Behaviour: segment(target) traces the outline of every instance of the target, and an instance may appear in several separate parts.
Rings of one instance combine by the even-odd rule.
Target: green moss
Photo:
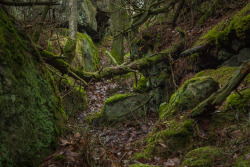
[[[86,41],[84,42],[89,44],[89,47],[88,47],[90,50],[93,63],[95,67],[95,69],[98,69],[100,67],[100,63],[99,58],[100,60],[100,55],[91,38],[86,34],[81,33],[77,33],[77,38],[78,42],[80,40]],[[84,52],[82,51],[86,48],[87,53],[88,51],[86,47],[87,46],[81,46],[84,48],[79,48],[82,53]],[[86,64],[85,65],[86,67]]]
[[[221,164],[224,164],[226,159],[225,155],[222,149],[214,147],[208,146],[207,147],[203,147],[193,150],[186,154],[184,160],[181,165],[181,166],[198,167],[210,167]]]
[[[143,76],[138,80],[137,86],[135,82],[133,85],[133,91],[136,92],[146,92],[148,89],[146,83],[147,85],[148,79]]]
[[[221,47],[223,45],[228,45],[230,42],[230,38],[237,36],[238,38],[243,40],[246,39],[250,31],[250,17],[249,13],[250,9],[250,4],[247,4],[245,8],[244,8],[236,14],[233,18],[228,21],[225,21],[216,26],[206,34],[199,39],[195,46],[201,45],[205,45],[211,43],[215,44],[217,47]]]
[[[62,84],[60,86],[67,90],[66,96],[65,94],[63,97],[63,105],[68,116],[73,120],[74,120],[76,113],[82,111],[87,108],[88,102],[86,94],[86,93],[83,87],[77,84],[76,85],[74,79],[73,81],[69,78],[65,76],[66,78],[67,79],[63,79],[60,83]]]
[[[158,110],[159,114],[159,117],[160,119],[163,118],[164,114],[168,104],[165,102],[161,104]]]
[[[195,77],[204,77],[206,76],[214,78],[217,82],[218,81],[221,86],[222,86],[226,83],[227,83],[230,78],[231,78],[234,73],[238,68],[236,67],[229,67],[223,66],[225,67],[221,67],[215,70],[211,69],[205,70],[200,72],[195,75]],[[250,75],[248,75],[243,82],[243,84],[245,84],[249,83],[250,79]]]
[[[134,157],[140,158],[138,155],[141,155],[141,158],[146,158],[147,159],[150,157],[155,156],[166,157],[172,154],[176,153],[180,151],[183,151],[189,147],[189,144],[193,135],[193,130],[194,120],[187,120],[183,122],[181,121],[177,121],[173,120],[171,121],[167,121],[162,124],[162,126],[166,126],[166,128],[167,129],[156,132],[151,132],[151,133],[146,139],[146,144],[147,144],[146,148],[143,153],[141,153],[135,156]]]
[[[213,91],[218,89],[218,84],[213,78],[209,77],[195,77],[185,82],[171,97],[168,106],[167,104],[165,109],[163,109],[164,114],[161,114],[161,118],[165,117],[166,118],[170,118],[177,114],[179,112],[181,112],[189,110],[196,106],[198,101],[198,103],[212,93]],[[205,90],[204,87],[208,88]],[[207,91],[206,94],[204,91]],[[209,91],[207,90],[210,89]]]
[[[129,166],[130,167],[161,167],[159,166],[152,165],[142,164],[134,164]]]
[[[36,56],[37,52],[31,46],[27,37],[20,32],[16,30],[12,22],[4,12],[0,8],[0,66],[2,70],[0,70],[1,79],[0,82],[0,109],[1,113],[0,122],[0,141],[0,166],[10,166],[14,167],[19,166],[39,166],[43,158],[52,153],[56,147],[58,138],[61,132],[62,123],[65,115],[61,106],[61,99],[57,94],[53,79],[47,70],[40,65]]]
[[[54,158],[54,160],[59,161],[64,161],[65,159],[64,155],[55,155]]]
[[[226,106],[225,106],[227,110],[233,109],[233,110],[237,109],[238,110],[247,110],[247,108],[250,102],[250,88],[248,88],[244,90],[239,92],[242,95],[240,95],[237,93],[231,94],[231,95],[227,97],[226,102]]]
[[[242,160],[237,162],[234,166],[235,167],[249,167],[250,165],[250,159],[246,160]]]
[[[67,62],[70,63],[71,63],[75,55],[76,43],[76,41],[69,38],[68,39],[66,43],[63,48],[64,55],[66,59]]]
[[[118,64],[122,64],[124,60],[123,56],[119,55],[115,48],[112,48],[111,54],[114,59],[115,59]]]
[[[192,61],[196,60],[199,56],[199,54],[197,53],[193,53],[195,54],[190,55],[190,57]]]
[[[109,103],[110,104],[120,100],[126,99],[128,97],[133,96],[133,94],[115,94],[115,95],[110,97],[106,99],[105,103],[108,104]]]

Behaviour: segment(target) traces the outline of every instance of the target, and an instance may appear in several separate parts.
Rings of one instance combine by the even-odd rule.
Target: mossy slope
[[[60,126],[62,123],[64,115],[61,105],[61,98],[56,95],[56,88],[54,85],[53,77],[42,67],[37,62],[38,54],[33,50],[31,48],[29,43],[21,33],[13,26],[12,22],[4,12],[0,8],[0,128],[0,167],[31,166],[38,166],[44,157],[51,153],[56,146],[57,142],[57,138],[60,133]]]

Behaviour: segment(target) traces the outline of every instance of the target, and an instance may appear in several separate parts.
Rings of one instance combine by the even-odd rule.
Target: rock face
[[[86,34],[81,33],[77,33],[77,38],[76,53],[71,65],[75,67],[76,68],[87,71],[96,71],[99,67],[99,62],[100,56],[98,51],[91,38]],[[60,50],[59,46],[65,46],[67,39],[67,35],[68,31],[64,29],[62,29],[60,33],[59,31],[60,36],[59,41],[58,43],[53,43],[53,45],[51,47],[51,51],[55,54],[60,54]],[[59,42],[60,44],[60,45],[58,44]]]
[[[81,32],[87,32],[88,34],[92,34],[97,32],[97,22],[95,16],[96,18],[96,9],[92,4],[90,0],[78,0],[78,31]]]
[[[72,65],[78,68],[80,68],[86,71],[96,71],[99,67],[99,61],[100,57],[99,53],[92,40],[87,34],[78,33],[77,41],[76,54],[76,55],[73,61]]]
[[[101,112],[97,114],[93,120],[94,125],[95,123],[109,125],[109,124],[122,122],[130,119],[136,119],[136,118],[144,116],[146,114],[143,108],[144,108],[143,102],[144,104],[149,98],[148,96],[140,94],[141,95],[131,94],[116,94],[106,100]]]
[[[8,16],[0,9],[0,128],[0,167],[38,166],[40,164],[44,157],[51,153],[55,148],[57,143],[57,138],[60,133],[60,128],[64,115],[61,105],[61,98],[56,95],[56,90],[53,79],[49,72],[38,64],[36,57],[38,57],[36,52],[32,50],[29,43],[22,34],[16,30]]]
[[[210,77],[199,77],[188,80],[184,83],[181,88],[178,89],[176,93],[175,93],[171,96],[169,104],[162,111],[160,114],[161,117],[166,117],[168,118],[178,114],[182,112],[186,112],[191,109],[204,100],[210,96],[211,94],[219,89],[219,85],[217,81]]]

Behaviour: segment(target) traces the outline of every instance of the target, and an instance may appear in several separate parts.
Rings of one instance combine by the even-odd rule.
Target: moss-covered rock
[[[14,27],[12,22],[4,12],[0,8],[0,128],[0,167],[7,167],[32,166],[38,166],[46,155],[53,153],[51,152],[56,148],[58,135],[60,135],[62,122],[65,115],[61,104],[61,100],[56,89],[53,78],[47,70],[38,63],[39,54],[33,49],[24,34],[22,34]]]
[[[216,47],[220,47],[224,45],[230,46],[232,41],[233,40],[229,38],[237,38],[243,40],[249,39],[250,29],[250,14],[249,16],[250,8],[250,4],[248,3],[245,8],[244,8],[238,12],[235,16],[230,19],[220,23],[221,24],[217,25],[211,30],[206,34],[199,39],[195,45],[197,46],[199,45],[214,44],[218,46]]]
[[[89,121],[94,123],[95,124],[101,124],[108,125],[125,121],[131,119],[136,119],[136,118],[144,116],[146,113],[146,111],[144,111],[144,104],[148,99],[147,95],[141,94],[140,95],[134,94],[117,94],[113,96],[112,96],[107,99],[106,100],[103,107],[101,111],[92,116],[88,117]]]
[[[98,50],[90,37],[86,34],[80,33],[78,31],[77,35],[77,39],[75,55],[74,59],[72,61],[71,65],[76,68],[79,69],[87,71],[96,71],[99,67],[100,66],[99,64],[100,56]],[[52,42],[52,46],[51,47],[53,51],[54,54],[61,54],[60,51],[61,53],[59,46],[65,46],[68,41],[67,38],[68,34],[68,30],[64,29],[60,29],[57,35],[55,35],[52,39],[53,41],[53,38],[58,38],[57,36],[59,35],[59,43],[56,42]],[[67,49],[67,47],[64,47],[64,53]]]
[[[160,118],[170,118],[181,112],[186,112],[194,107],[202,101],[209,97],[212,93],[218,90],[219,86],[217,81],[210,77],[197,77],[189,80],[184,83],[177,91],[177,92],[172,95],[168,105],[167,105],[160,116]]]
[[[214,78],[217,82],[218,81],[221,87],[225,84],[227,83],[234,73],[238,68],[236,67],[230,67],[224,66],[219,68],[214,70],[215,69],[210,69],[204,70],[196,74],[195,77],[205,77],[205,76]],[[250,80],[250,74],[249,74],[242,83],[243,84],[247,84]]]
[[[208,147],[203,147],[193,150],[186,154],[184,160],[181,165],[181,166],[196,167],[211,167],[217,165],[224,164],[226,159],[225,155],[222,149],[210,146],[206,146]]]
[[[176,121],[174,120],[170,121],[166,121],[160,125],[167,127],[163,130],[153,132],[153,130],[146,139],[146,147],[144,151],[143,152],[134,154],[133,159],[142,160],[146,160],[153,156],[158,156],[166,158],[167,157],[180,151],[183,151],[187,149],[192,138],[193,134],[193,132],[194,120],[188,120],[184,117],[183,120]]]

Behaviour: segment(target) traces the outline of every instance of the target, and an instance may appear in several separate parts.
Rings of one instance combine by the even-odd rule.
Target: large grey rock
[[[63,111],[61,107],[61,100],[55,87],[53,78],[46,69],[46,68],[40,65],[36,58],[36,53],[32,48],[29,40],[22,35],[15,29],[7,15],[0,10],[0,65],[0,148],[0,167],[28,167],[39,166],[43,159],[54,151],[60,131],[59,125],[62,123]]]
[[[210,77],[196,77],[198,78],[193,78],[185,82],[177,91],[177,92],[172,95],[168,105],[164,108],[161,114],[161,117],[165,117],[169,118],[174,116],[180,113],[185,112],[193,108],[201,102],[207,98],[213,93],[217,91],[219,89],[219,85],[217,81]]]
[[[143,104],[151,98],[144,94],[116,94],[106,100],[102,109],[96,116],[95,115],[93,120],[92,120],[94,124],[102,124],[107,125],[115,123],[123,122],[127,120],[130,120],[138,118],[143,116],[147,113],[144,110],[144,106]]]
[[[96,13],[96,9],[93,5],[90,0],[78,0],[78,30],[79,32],[83,32],[85,31],[89,34],[91,34],[95,32],[97,32],[97,28]]]

